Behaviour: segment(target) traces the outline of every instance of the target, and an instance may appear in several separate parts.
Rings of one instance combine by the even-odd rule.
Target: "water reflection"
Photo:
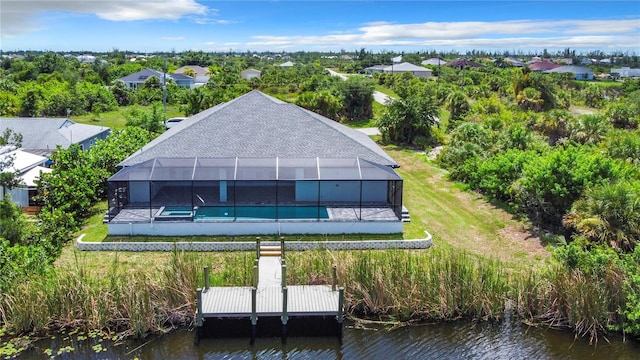
[[[40,341],[35,347],[21,356],[28,359],[47,359],[46,349],[55,347],[53,354],[65,346],[71,346],[75,350],[59,355],[55,359],[131,359],[135,358],[146,359],[385,359],[529,359],[640,359],[640,345],[635,341],[622,342],[618,337],[609,338],[610,343],[601,338],[597,346],[590,346],[587,339],[576,339],[568,332],[534,328],[508,322],[497,324],[465,322],[430,324],[398,329],[391,331],[384,327],[372,326],[365,328],[345,327],[342,342],[335,338],[290,338],[283,345],[279,338],[258,338],[252,346],[247,338],[227,339],[202,339],[197,345],[194,332],[183,330],[174,332],[164,336],[140,341],[132,341],[116,346],[100,339],[76,340],[70,345],[61,337]],[[102,346],[96,352],[96,344]]]

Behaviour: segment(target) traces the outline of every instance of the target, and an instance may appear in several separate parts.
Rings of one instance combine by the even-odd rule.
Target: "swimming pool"
[[[205,221],[209,220],[216,221],[225,220],[229,221],[238,220],[276,220],[319,219],[329,219],[329,215],[326,207],[310,206],[241,206],[235,207],[231,206],[201,207],[197,207],[192,210],[190,207],[180,207],[173,206],[161,208],[155,220],[194,220]]]

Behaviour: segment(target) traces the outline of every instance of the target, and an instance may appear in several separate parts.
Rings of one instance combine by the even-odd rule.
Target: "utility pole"
[[[163,92],[163,122],[166,129],[167,122],[166,113],[166,101],[167,95],[166,90],[167,92],[166,79],[167,66],[166,59],[166,55],[164,56],[163,77],[163,82],[162,86]]]

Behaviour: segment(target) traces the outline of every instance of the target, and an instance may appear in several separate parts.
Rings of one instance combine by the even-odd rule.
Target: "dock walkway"
[[[197,326],[202,327],[204,321],[213,321],[225,319],[237,319],[241,321],[251,321],[252,330],[251,339],[255,337],[255,329],[260,318],[280,318],[282,325],[282,332],[283,340],[286,335],[286,326],[290,317],[301,318],[312,323],[314,318],[335,318],[339,326],[339,335],[341,331],[343,313],[344,289],[336,287],[337,281],[334,268],[334,285],[299,285],[287,286],[283,278],[286,278],[286,267],[282,256],[284,252],[281,247],[260,247],[258,240],[256,265],[254,267],[254,286],[234,287],[208,287],[208,269],[205,268],[205,288],[197,290]],[[285,246],[283,241],[280,246]]]

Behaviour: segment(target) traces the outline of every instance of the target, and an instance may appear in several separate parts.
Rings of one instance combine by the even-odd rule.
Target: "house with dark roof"
[[[0,131],[3,132],[7,129],[11,129],[15,133],[22,134],[22,142],[21,146],[23,150],[31,153],[47,157],[59,146],[64,149],[74,144],[78,144],[82,150],[86,150],[93,146],[97,140],[105,139],[111,132],[110,128],[102,126],[75,123],[75,122],[66,118],[0,118]]]
[[[531,70],[533,71],[537,71],[541,72],[554,69],[560,67],[560,65],[554,63],[549,61],[537,61],[533,62],[527,63],[527,67]]]
[[[463,58],[459,58],[457,59],[446,63],[445,66],[460,69],[472,67],[473,68],[478,68],[482,66],[482,65],[476,62]]]
[[[118,79],[126,84],[128,88],[135,89],[143,84],[149,78],[154,76],[159,79],[161,84],[164,84],[165,78],[175,81],[179,87],[192,88],[195,86],[194,79],[190,76],[176,73],[172,74],[164,73],[154,69],[145,69]]]
[[[295,105],[284,102],[257,91],[252,91],[231,101],[216,106],[195,115],[164,133],[120,163],[121,170],[108,180],[109,211],[107,216],[109,233],[116,235],[144,234],[150,235],[274,234],[398,233],[402,232],[402,178],[393,170],[399,165],[365,134]]]

